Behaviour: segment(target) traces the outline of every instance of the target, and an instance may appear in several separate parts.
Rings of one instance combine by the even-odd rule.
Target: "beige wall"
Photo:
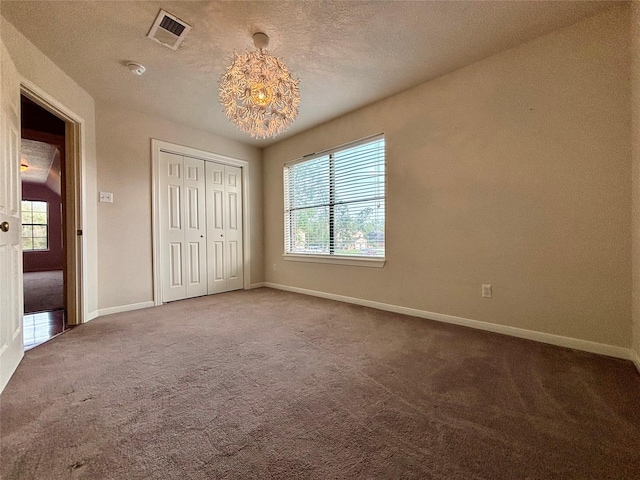
[[[114,204],[98,203],[99,273],[99,309],[129,305],[153,300],[152,259],[151,138],[157,139],[231,157],[250,162],[251,177],[250,181],[251,245],[250,260],[252,283],[262,282],[264,277],[262,206],[262,166],[260,149],[244,145],[235,141],[116,106],[97,103],[98,191],[114,192]]]
[[[50,60],[9,23],[1,16],[0,31],[4,42],[21,76],[42,91],[49,97],[84,121],[82,127],[83,157],[82,161],[83,179],[84,217],[82,226],[84,255],[85,261],[83,266],[84,284],[84,312],[90,319],[96,315],[98,306],[97,261],[98,256],[97,245],[96,200],[97,193],[96,185],[95,107],[93,98]]]
[[[631,333],[631,199],[629,51],[628,7],[622,6],[507,51],[266,148],[264,155],[265,222],[265,261],[267,282],[336,294],[629,348]],[[286,161],[380,132],[386,134],[388,175],[387,265],[381,269],[283,261],[283,233],[282,168]],[[493,284],[493,299],[481,299],[481,283]]]
[[[636,355],[636,363],[640,361],[640,3],[634,2],[632,9],[632,75],[631,79],[632,91],[632,154],[633,176],[633,207],[632,214],[633,236],[633,348]],[[638,368],[640,369],[640,363],[637,363]]]

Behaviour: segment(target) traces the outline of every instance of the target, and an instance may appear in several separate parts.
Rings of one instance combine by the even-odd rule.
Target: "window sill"
[[[283,254],[283,259],[288,261],[301,262],[316,263],[335,264],[353,266],[376,268],[383,268],[386,262],[386,258],[344,256],[328,255],[295,254]]]

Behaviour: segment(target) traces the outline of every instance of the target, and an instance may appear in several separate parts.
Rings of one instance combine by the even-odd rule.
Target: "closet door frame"
[[[159,163],[160,151],[174,154],[241,168],[242,193],[243,253],[243,289],[251,288],[250,249],[250,226],[249,222],[250,214],[249,192],[251,176],[249,162],[193,148],[175,144],[152,138],[151,142],[152,156],[152,230],[153,240],[152,244],[153,264],[153,282],[154,304],[158,306],[163,304],[162,293],[161,263],[159,190],[160,180],[160,170]]]

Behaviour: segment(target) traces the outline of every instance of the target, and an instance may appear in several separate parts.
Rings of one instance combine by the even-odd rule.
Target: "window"
[[[353,257],[385,259],[385,141],[382,135],[376,137],[301,159],[285,165],[284,170],[285,238],[285,255]]]
[[[22,203],[22,245],[24,251],[41,251],[48,250],[48,202],[40,201],[23,200]]]

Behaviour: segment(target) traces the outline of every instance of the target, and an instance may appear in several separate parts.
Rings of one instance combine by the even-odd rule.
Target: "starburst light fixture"
[[[266,50],[269,39],[266,34],[259,32],[253,35],[254,44],[258,50],[241,54],[235,53],[233,62],[222,76],[220,83],[219,97],[226,115],[239,129],[255,138],[275,137],[286,130],[297,116],[300,103],[299,80],[292,77],[291,73],[282,60],[269,54]]]

